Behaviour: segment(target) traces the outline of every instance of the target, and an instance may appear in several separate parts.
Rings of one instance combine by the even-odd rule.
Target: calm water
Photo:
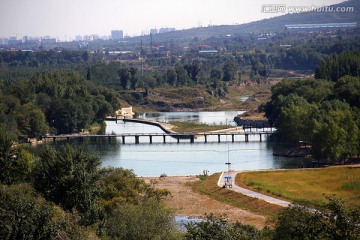
[[[233,119],[238,115],[244,113],[244,111],[223,111],[221,112],[165,112],[147,113],[139,114],[138,117],[140,118],[157,121],[161,122],[180,121],[191,121],[195,122],[208,124],[213,125],[231,125],[235,126]]]
[[[268,141],[259,142],[258,139],[249,137],[249,142],[245,142],[240,136],[234,139],[237,141],[233,143],[223,135],[221,144],[217,142],[217,136],[213,138],[208,138],[209,143],[204,143],[204,139],[199,138],[195,139],[195,143],[190,144],[188,139],[182,139],[180,143],[168,136],[166,145],[162,143],[162,137],[153,137],[153,144],[148,143],[149,139],[145,137],[140,137],[140,144],[137,145],[133,144],[134,139],[128,137],[125,144],[121,144],[121,138],[113,140],[109,143],[108,139],[102,139],[95,142],[94,140],[87,140],[83,143],[77,140],[72,140],[70,143],[75,146],[80,146],[92,153],[97,155],[101,158],[103,167],[121,167],[134,170],[135,174],[139,176],[159,176],[164,173],[169,176],[182,176],[202,174],[204,170],[208,170],[210,174],[227,170],[226,161],[231,162],[231,169],[240,170],[270,169],[283,168],[296,168],[306,166],[303,159],[291,159],[273,156],[274,152],[282,151],[286,146],[276,143]],[[107,124],[107,132],[124,133],[162,133],[162,130],[155,126],[133,123],[113,122],[109,121]],[[222,112],[217,115],[214,113],[204,113],[212,117],[210,121],[219,123],[226,121],[226,118],[233,118],[229,112]],[[196,121],[208,120],[208,118],[204,118],[202,114],[190,113],[187,118],[183,112],[181,118],[187,121],[190,117]],[[161,113],[163,121],[168,121],[168,116],[179,116],[178,113],[169,113],[168,115]],[[58,146],[65,143],[58,142],[54,145]],[[44,145],[37,145],[37,149]],[[231,112],[236,116],[237,112]],[[45,143],[53,145],[53,143]]]

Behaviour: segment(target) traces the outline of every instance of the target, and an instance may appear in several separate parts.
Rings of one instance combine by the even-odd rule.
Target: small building
[[[117,119],[119,116],[119,118],[128,119],[132,119],[135,114],[132,110],[132,106],[125,108],[121,108],[120,110],[116,111],[116,115]]]

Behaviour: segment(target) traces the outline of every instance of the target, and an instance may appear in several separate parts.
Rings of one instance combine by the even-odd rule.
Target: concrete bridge
[[[75,139],[75,138],[83,140],[86,138],[96,140],[100,138],[106,138],[110,141],[115,138],[121,138],[121,141],[124,145],[127,141],[126,140],[131,138],[134,139],[134,142],[128,142],[131,143],[139,144],[141,139],[147,138],[149,140],[142,143],[148,143],[152,144],[155,137],[161,137],[164,144],[171,141],[167,141],[169,137],[175,139],[179,144],[181,139],[188,139],[187,143],[194,143],[196,139],[204,138],[204,143],[208,143],[210,136],[217,136],[217,142],[221,142],[221,136],[227,136],[231,137],[231,142],[235,142],[235,136],[244,136],[244,141],[247,142],[249,141],[249,136],[259,136],[260,143],[263,139],[263,136],[274,134],[274,131],[240,131],[242,132],[234,131],[230,131],[231,129],[226,129],[217,131],[209,132],[189,132],[181,133],[175,132],[171,130],[172,126],[166,123],[161,123],[149,120],[141,119],[121,119],[122,121],[127,122],[134,122],[156,126],[162,129],[165,133],[135,133],[113,134],[96,135],[80,134],[51,135],[47,135],[42,138],[48,139],[52,139],[55,143],[55,141],[60,139],[70,141],[70,139]],[[112,118],[106,119],[116,121],[120,120],[116,117]]]
[[[263,136],[270,135],[274,133],[271,131],[259,131],[257,132],[214,132],[192,133],[147,133],[125,134],[111,134],[97,135],[75,134],[53,135],[49,135],[42,137],[45,139],[51,139],[55,142],[57,140],[65,140],[70,141],[70,139],[79,139],[83,140],[87,138],[96,140],[102,138],[108,139],[110,141],[116,138],[121,138],[121,142],[125,145],[127,139],[134,139],[134,142],[128,142],[138,144],[141,142],[140,139],[147,139],[149,140],[142,143],[153,143],[154,137],[158,137],[162,138],[162,142],[165,143],[169,142],[168,137],[176,139],[179,144],[181,139],[185,139],[189,140],[188,143],[194,143],[196,139],[203,139],[204,143],[208,143],[210,136],[217,136],[217,142],[222,142],[221,137],[224,136],[229,136],[231,141],[231,142],[235,142],[235,136],[243,136],[244,141],[247,142],[249,141],[249,136],[258,136],[260,143],[263,139]]]

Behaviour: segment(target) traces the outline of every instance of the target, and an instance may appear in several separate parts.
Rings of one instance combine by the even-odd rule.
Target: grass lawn
[[[348,167],[330,167],[332,168],[314,169],[285,170],[271,171],[245,172],[237,175],[236,184],[265,194],[286,199],[293,201],[298,201],[303,204],[311,206],[321,206],[325,204],[326,200],[324,196],[330,196],[335,195],[344,200],[345,204],[351,207],[360,207],[360,168]]]
[[[226,125],[211,125],[198,123],[190,122],[169,122],[170,124],[175,126],[175,128],[171,129],[177,132],[205,132],[219,130],[233,127],[234,126]]]
[[[264,201],[246,196],[242,194],[232,191],[226,188],[217,187],[217,183],[221,173],[217,173],[210,176],[205,177],[201,177],[201,181],[198,181],[190,183],[193,190],[200,193],[205,194],[218,201],[224,202],[236,207],[254,212],[265,216],[270,219],[278,214],[282,207],[270,204]]]

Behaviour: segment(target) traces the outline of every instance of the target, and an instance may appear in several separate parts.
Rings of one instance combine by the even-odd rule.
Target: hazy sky
[[[262,13],[262,4],[287,4],[287,6],[323,6],[343,2],[343,0],[223,0],[0,0],[0,37],[7,37],[14,36],[21,37],[26,35],[31,36],[44,36],[48,35],[62,39],[70,40],[76,35],[87,35],[92,34],[109,35],[112,29],[123,29],[124,33],[132,36],[141,34],[152,28],[171,27],[182,29],[200,26],[243,23],[275,16],[269,13]]]

